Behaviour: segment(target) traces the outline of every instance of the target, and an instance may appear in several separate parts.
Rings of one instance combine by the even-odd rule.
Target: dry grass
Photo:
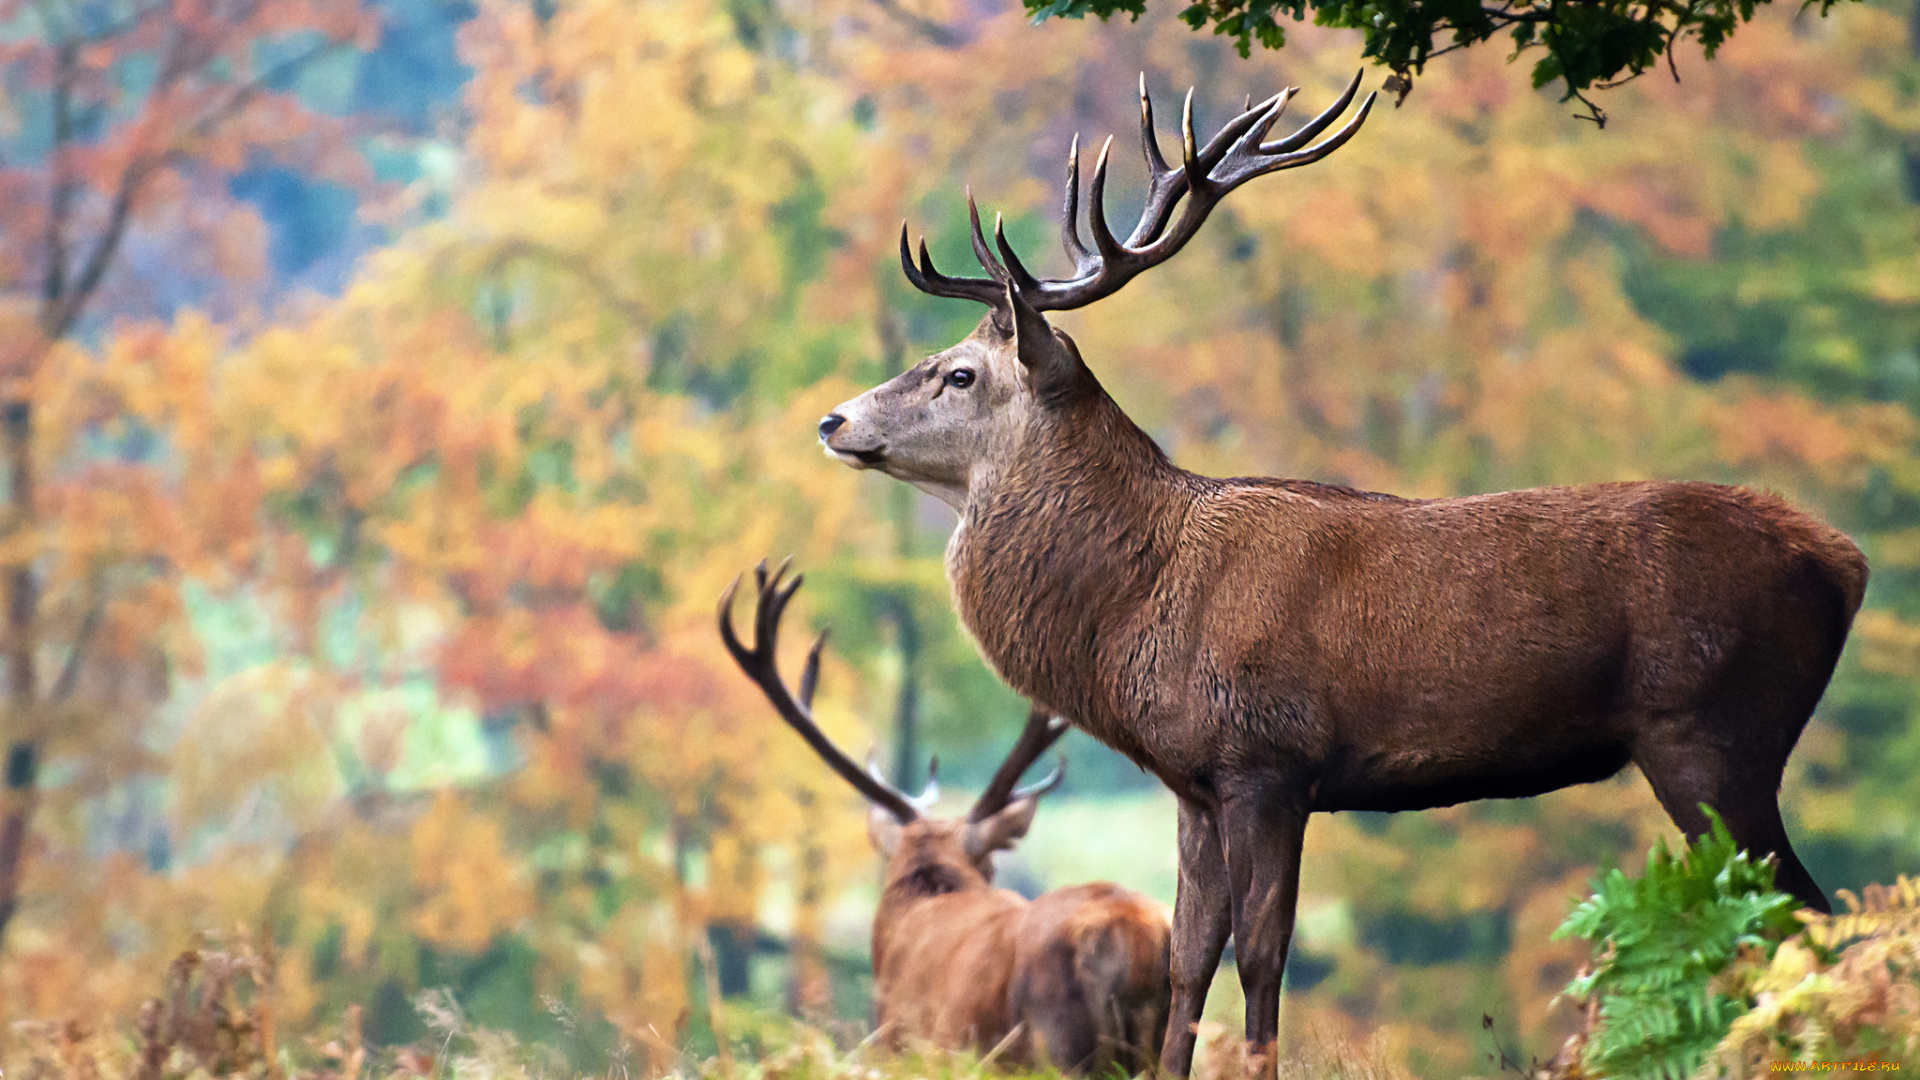
[[[269,942],[251,937],[210,938],[175,959],[158,994],[146,1002],[131,1029],[90,1028],[80,1023],[15,1025],[3,1074],[39,1080],[715,1080],[1050,1080],[1057,1073],[1006,1070],[986,1056],[916,1044],[898,1052],[883,1049],[873,1036],[802,1023],[785,1016],[723,1008],[719,1028],[735,1037],[729,1051],[703,1058],[653,1038],[626,1048],[602,1077],[577,1077],[555,1047],[523,1043],[512,1035],[473,1024],[450,993],[425,991],[413,1001],[430,1034],[416,1046],[373,1048],[362,1037],[359,1007],[349,1007],[332,1032],[282,1045],[277,1042],[272,992],[275,962]],[[1360,1047],[1335,1038],[1320,1041],[1280,1063],[1280,1080],[1411,1080],[1382,1038]],[[1218,1024],[1203,1029],[1195,1080],[1237,1080],[1249,1073],[1241,1041]]]

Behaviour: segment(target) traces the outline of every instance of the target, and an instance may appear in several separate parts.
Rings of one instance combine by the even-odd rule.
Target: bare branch
[[[65,702],[77,688],[80,675],[104,615],[105,589],[98,573],[89,577],[86,609],[75,635],[66,660],[50,691],[48,700],[53,703]]]
[[[956,48],[966,43],[966,38],[962,33],[947,25],[906,9],[895,0],[874,0],[876,6],[917,34],[927,39],[930,43],[943,48]]]
[[[496,271],[515,259],[538,260],[577,277],[637,328],[648,325],[644,310],[640,304],[622,295],[608,277],[589,265],[583,258],[525,238],[517,238],[500,242],[487,264],[489,270]]]
[[[72,42],[60,44],[56,52],[56,67],[52,96],[52,144],[48,155],[50,192],[45,241],[47,259],[42,289],[42,305],[48,306],[59,303],[67,285],[66,227],[71,208],[73,189],[68,173],[67,147],[73,136],[72,98],[73,82],[77,74],[79,46]]]
[[[153,164],[136,158],[123,172],[110,209],[107,222],[96,241],[81,271],[70,288],[55,302],[43,309],[41,328],[46,341],[60,339],[71,329],[84,306],[91,298],[118,250],[138,195],[152,174]]]
[[[122,173],[105,224],[71,286],[42,310],[42,332],[47,340],[56,340],[72,329],[117,254],[135,206],[147,183],[164,167],[186,155],[188,140],[206,137],[277,82],[324,55],[344,46],[338,42],[326,42],[267,70],[237,87],[222,103],[200,117],[189,127],[187,135],[157,153],[135,157]],[[177,31],[153,91],[155,95],[166,93],[191,65],[184,62],[188,47]]]
[[[198,138],[208,136],[223,122],[239,112],[274,85],[292,76],[309,64],[346,46],[344,42],[328,41],[319,44],[301,54],[272,67],[236,87],[226,100],[202,116],[190,129],[192,136]]]

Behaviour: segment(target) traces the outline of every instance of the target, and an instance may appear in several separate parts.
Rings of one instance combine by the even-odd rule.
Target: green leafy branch
[[[1673,50],[1687,37],[1697,38],[1709,60],[1764,0],[1441,0],[1192,0],[1180,15],[1195,31],[1210,26],[1235,40],[1242,56],[1249,55],[1254,42],[1268,49],[1283,48],[1286,38],[1282,18],[1362,31],[1365,37],[1363,55],[1387,66],[1394,73],[1386,85],[1403,99],[1428,60],[1508,34],[1516,56],[1531,48],[1546,52],[1532,67],[1536,89],[1559,79],[1566,88],[1562,100],[1578,100],[1587,110],[1582,117],[1604,127],[1607,114],[1586,94],[1589,90],[1610,88],[1640,75],[1665,57],[1677,81]],[[1033,18],[1128,15],[1137,19],[1145,10],[1145,0],[1024,0]],[[1823,17],[1838,0],[1805,0],[1803,7],[1817,7]]]

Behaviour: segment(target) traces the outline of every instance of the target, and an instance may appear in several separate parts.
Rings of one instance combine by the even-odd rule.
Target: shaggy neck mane
[[[874,921],[871,947],[876,971],[881,970],[892,930],[909,928],[914,925],[907,913],[916,905],[947,894],[992,889],[991,883],[956,851],[942,850],[941,844],[909,849],[896,856],[904,865],[890,865]]]
[[[883,902],[903,902],[985,887],[989,884],[971,865],[936,852],[926,852],[913,855],[909,864],[890,876],[884,890]]]
[[[948,549],[948,572],[960,617],[1003,678],[1021,694],[1071,716],[1115,747],[1132,754],[1118,704],[1102,689],[1100,628],[1120,625],[1120,615],[1148,601],[1202,480],[1176,467],[1082,369],[1090,385],[1071,402],[1048,410],[1015,460],[1000,475],[975,488]]]

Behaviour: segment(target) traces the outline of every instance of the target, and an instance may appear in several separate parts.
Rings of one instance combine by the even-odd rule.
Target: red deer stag
[[[1105,147],[1089,188],[1091,250],[1078,234],[1078,145],[1067,161],[1064,244],[1074,268],[1064,280],[1033,277],[997,228],[990,246],[973,211],[973,248],[989,278],[948,278],[901,236],[902,269],[922,292],[986,303],[990,312],[967,339],[839,407],[818,426],[827,451],[853,468],[881,470],[941,497],[960,513],[945,559],[957,611],[988,660],[1017,692],[1074,722],[1160,777],[1180,799],[1180,881],[1174,916],[1173,1001],[1163,1068],[1186,1074],[1206,988],[1231,932],[1245,994],[1248,1047],[1271,1067],[1281,981],[1293,925],[1303,833],[1311,812],[1416,810],[1475,799],[1523,797],[1609,777],[1632,761],[1685,833],[1701,834],[1711,805],[1747,850],[1777,858],[1780,884],[1819,911],[1828,903],[1789,845],[1776,802],[1784,765],[1829,679],[1867,584],[1867,563],[1847,537],[1768,494],[1702,483],[1613,483],[1418,501],[1296,480],[1203,477],[1177,468],[1107,395],[1070,340],[1041,314],[1088,305],[1177,253],[1226,194],[1253,177],[1318,161],[1354,135],[1374,98],[1331,137],[1308,147],[1352,102],[1359,76],[1332,106],[1288,137],[1263,142],[1293,90],[1252,106],[1197,146],[1189,92],[1179,164],[1163,161],[1142,79],[1142,141],[1151,174],[1143,214],[1125,242],[1110,233],[1104,213]]]
[[[1061,768],[1033,786],[1016,790],[1018,779],[1066,730],[1066,724],[1035,708],[1020,738],[964,820],[923,817],[928,795],[914,801],[844,755],[817,727],[810,713],[824,633],[808,654],[797,695],[789,691],[775,664],[775,645],[780,617],[803,578],[783,582],[784,564],[769,577],[764,563],[755,569],[758,591],[753,648],[745,648],[735,636],[730,613],[739,581],[728,588],[720,603],[720,633],[731,655],[780,713],[830,767],[870,801],[869,836],[888,861],[872,934],[876,1020],[893,1040],[910,1035],[950,1048],[1000,1049],[997,1059],[1010,1064],[1049,1064],[1064,1071],[1104,1073],[1117,1064],[1134,1073],[1152,1066],[1159,1050],[1168,1008],[1169,919],[1160,904],[1105,882],[1056,889],[1030,901],[991,885],[993,852],[1010,849],[1030,828],[1040,797],[1061,781]]]

